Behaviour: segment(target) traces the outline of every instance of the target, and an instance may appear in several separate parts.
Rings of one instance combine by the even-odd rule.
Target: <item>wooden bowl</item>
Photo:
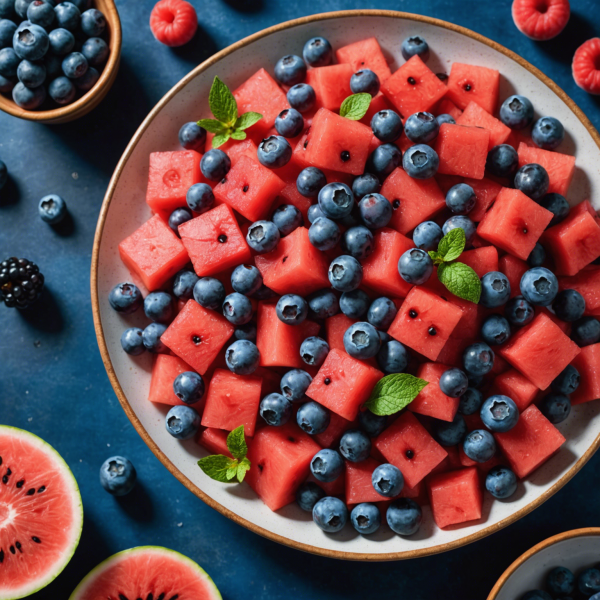
[[[69,122],[78,119],[93,110],[104,98],[113,84],[118,72],[121,51],[122,35],[120,19],[114,0],[94,0],[94,7],[101,11],[105,16],[107,21],[108,43],[110,52],[108,59],[94,87],[76,100],[70,104],[49,110],[25,110],[16,105],[11,96],[0,94],[0,110],[19,118],[46,124],[57,124]]]

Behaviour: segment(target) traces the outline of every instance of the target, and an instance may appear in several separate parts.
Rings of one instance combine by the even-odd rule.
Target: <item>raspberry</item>
[[[569,0],[514,0],[512,6],[512,14],[514,22],[518,29],[529,38],[540,41],[548,40],[557,36],[566,26],[570,16],[570,9]]]
[[[1,299],[7,307],[15,307],[21,309],[27,308],[37,300],[42,290],[44,283],[44,277],[39,271],[37,265],[26,259],[12,257],[0,263],[0,285]]]
[[[172,47],[184,45],[191,40],[197,31],[198,23],[197,15],[192,5],[184,0],[160,0],[154,7],[151,13],[150,20],[150,27],[153,34],[158,41],[168,46]]]
[[[580,46],[576,51],[573,59],[572,70],[574,79],[577,85],[587,92],[596,95],[600,94],[600,38],[592,38]]]

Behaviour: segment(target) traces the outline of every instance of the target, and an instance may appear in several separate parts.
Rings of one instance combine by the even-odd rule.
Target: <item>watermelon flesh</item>
[[[227,439],[229,432],[221,429],[211,428],[205,428],[199,432],[196,439],[197,443],[205,448],[212,454],[220,454],[232,457],[232,456],[227,446]]]
[[[539,164],[547,170],[549,178],[549,184],[548,193],[557,193],[566,196],[575,172],[575,157],[559,153],[529,146],[524,143],[520,143],[518,149],[519,167],[527,164],[534,163]]]
[[[438,172],[441,174],[462,176],[479,180],[484,177],[490,134],[488,130],[476,127],[445,123],[441,127],[436,141],[435,148],[439,158],[439,167]]]
[[[455,122],[459,125],[481,127],[489,131],[490,135],[489,140],[488,151],[497,145],[504,144],[512,131],[505,125],[480,106],[475,102],[471,101],[467,106],[462,114]]]
[[[385,501],[387,498],[379,494],[374,488],[372,482],[372,477],[373,471],[381,464],[373,458],[367,458],[366,460],[356,463],[346,461],[345,493],[347,504],[358,504],[364,502],[374,502]]]
[[[593,266],[571,277],[559,277],[559,288],[561,291],[565,289],[575,289],[584,297],[586,304],[585,315],[590,316],[600,316],[600,266]]]
[[[580,385],[577,389],[570,397],[573,405],[584,403],[600,398],[600,343],[582,347],[580,354],[573,360],[572,364],[579,372],[581,379]]]
[[[437,419],[449,422],[453,421],[459,406],[459,398],[452,398],[444,394],[439,387],[439,382],[441,375],[450,368],[444,364],[434,363],[423,363],[419,368],[416,376],[428,382],[428,383],[413,401],[409,404],[408,409],[413,412],[433,417]]]
[[[391,72],[378,41],[374,36],[342,47],[336,50],[336,56],[339,63],[346,63],[350,65],[353,73],[362,69],[367,69],[371,70],[378,75],[381,82],[391,76]]]
[[[179,600],[222,600],[221,595],[211,578],[202,568],[189,558],[170,549],[154,546],[147,546],[126,550],[114,555],[100,564],[85,577],[70,596],[69,600],[91,600],[127,598],[163,598],[167,600],[175,597]]]
[[[153,367],[148,400],[154,403],[172,405],[186,405],[175,394],[173,388],[173,383],[176,377],[184,372],[195,371],[187,363],[176,356],[165,354],[158,354],[155,358]],[[204,403],[204,397],[200,402],[195,404],[193,408],[201,409]]]
[[[520,295],[520,282],[523,275],[529,268],[528,264],[523,260],[509,254],[506,254],[499,259],[499,271],[505,274],[509,281],[511,288],[511,298]]]
[[[35,435],[19,429],[0,425],[0,456],[3,478],[7,478],[0,487],[0,564],[2,576],[0,580],[0,598],[20,598],[28,596],[49,584],[61,573],[70,560],[79,542],[83,521],[83,509],[78,486],[68,466],[53,448]]]
[[[500,72],[496,70],[474,65],[470,65],[454,62],[448,80],[446,98],[453,102],[458,108],[465,110],[472,101],[490,114],[494,113],[498,104]]]
[[[345,99],[352,94],[350,87],[350,79],[353,73],[352,67],[347,64],[339,64],[313,68],[307,72],[305,83],[313,87],[316,97],[316,105],[331,110],[338,110]]]
[[[538,387],[515,369],[510,369],[500,374],[493,380],[493,388],[496,393],[510,397],[516,404],[520,412],[523,412],[535,399],[539,391]]]

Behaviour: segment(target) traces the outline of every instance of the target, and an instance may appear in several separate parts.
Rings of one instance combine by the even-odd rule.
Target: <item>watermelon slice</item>
[[[456,120],[456,124],[483,128],[489,131],[490,135],[489,140],[488,151],[497,145],[504,144],[511,133],[511,129],[505,125],[480,106],[475,102],[471,101],[467,106],[461,116]]]
[[[452,422],[458,410],[459,402],[459,398],[452,398],[443,393],[439,386],[439,381],[441,376],[449,367],[443,364],[435,363],[424,363],[419,366],[417,373],[417,377],[429,382],[412,402],[409,404],[408,409],[413,412],[433,417],[448,422]]]
[[[313,68],[307,72],[305,83],[313,87],[316,97],[316,105],[333,111],[338,110],[345,99],[352,94],[350,87],[350,78],[354,72],[349,64],[338,64],[321,67]]]
[[[528,264],[525,261],[510,254],[507,254],[499,258],[499,270],[506,275],[510,283],[511,289],[511,298],[520,295],[520,282],[523,275],[529,268]]]
[[[467,251],[460,255],[460,262],[464,263],[472,268],[481,279],[487,272],[498,271],[498,250],[493,246],[486,246]]]
[[[326,340],[328,342],[330,349],[337,349],[345,352],[345,347],[343,341],[344,332],[357,320],[352,319],[341,313],[330,317],[325,320]]]
[[[172,356],[168,354],[158,354],[155,358],[152,373],[148,400],[154,403],[172,405],[186,405],[175,394],[173,388],[173,383],[176,377],[184,372],[195,371],[188,364],[176,356]],[[205,403],[203,398],[199,403],[195,404],[194,408],[198,409]]]
[[[590,316],[600,316],[600,267],[595,266],[580,272],[576,276],[568,277],[559,277],[559,290],[570,289],[575,289],[584,297],[586,304],[585,315]]]
[[[347,504],[358,504],[364,502],[375,502],[386,501],[387,498],[379,494],[374,488],[372,482],[372,477],[373,471],[381,464],[373,458],[367,458],[366,460],[356,463],[346,461],[345,494]]]
[[[147,546],[134,548],[117,553],[100,564],[85,577],[70,596],[69,600],[132,599],[162,598],[166,600],[174,598],[181,600],[223,600],[221,595],[211,578],[202,568],[189,558],[170,549],[154,546]]]
[[[485,178],[478,180],[466,178],[463,181],[472,187],[476,195],[476,202],[475,206],[469,214],[469,218],[474,222],[478,222],[482,220],[486,212],[496,199],[503,186],[495,181]]]
[[[442,98],[442,100],[438,103],[437,108],[435,112],[435,115],[448,114],[456,120],[460,117],[463,111],[459,108],[450,100],[446,98]]]
[[[196,442],[213,454],[220,454],[232,457],[232,456],[227,446],[227,439],[229,432],[221,429],[211,428],[207,428],[200,431],[196,439]]]
[[[500,74],[498,70],[455,62],[452,66],[448,80],[446,97],[462,110],[466,109],[470,102],[475,102],[490,114],[494,114],[498,103]]]
[[[600,398],[600,343],[583,347],[580,353],[572,362],[573,366],[579,371],[581,378],[580,384],[576,391],[570,397],[573,405],[587,402]]]
[[[515,369],[510,369],[500,374],[493,380],[493,387],[495,392],[510,397],[516,404],[520,412],[523,412],[535,399],[539,391],[538,387]]]
[[[524,143],[520,143],[518,149],[519,167],[526,164],[535,163],[539,164],[547,170],[549,178],[549,184],[548,193],[557,193],[566,196],[575,172],[575,157],[563,154],[555,151],[551,151],[529,146]]]
[[[313,436],[313,437],[322,448],[331,448],[338,444],[343,433],[348,430],[356,428],[356,423],[348,420],[333,412],[330,412],[330,423],[324,432]]]
[[[438,173],[443,174],[461,176],[479,180],[484,177],[490,134],[488,130],[476,127],[445,123],[441,127],[436,140],[435,149],[439,158],[439,164]]]
[[[0,462],[2,466],[3,481],[0,490],[0,598],[8,600],[22,598],[30,595],[46,586],[60,574],[69,562],[79,543],[83,521],[83,511],[80,493],[76,482],[68,466],[54,448],[33,434],[13,427],[0,426]]]
[[[378,41],[374,36],[339,48],[336,52],[336,57],[339,63],[348,63],[351,67],[353,73],[362,69],[367,69],[371,70],[378,75],[381,82],[391,76],[391,72]]]

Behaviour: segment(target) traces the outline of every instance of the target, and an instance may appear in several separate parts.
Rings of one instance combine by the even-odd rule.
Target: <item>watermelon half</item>
[[[71,559],[79,542],[83,521],[83,511],[80,493],[75,479],[65,461],[50,445],[31,433],[12,427],[0,426],[0,600],[14,600],[28,596],[46,586],[60,574]]]
[[[154,546],[144,546],[122,551],[112,556],[93,569],[80,583],[71,595],[69,600],[149,600],[222,600],[222,596],[208,574],[197,564],[189,558],[170,549]]]

